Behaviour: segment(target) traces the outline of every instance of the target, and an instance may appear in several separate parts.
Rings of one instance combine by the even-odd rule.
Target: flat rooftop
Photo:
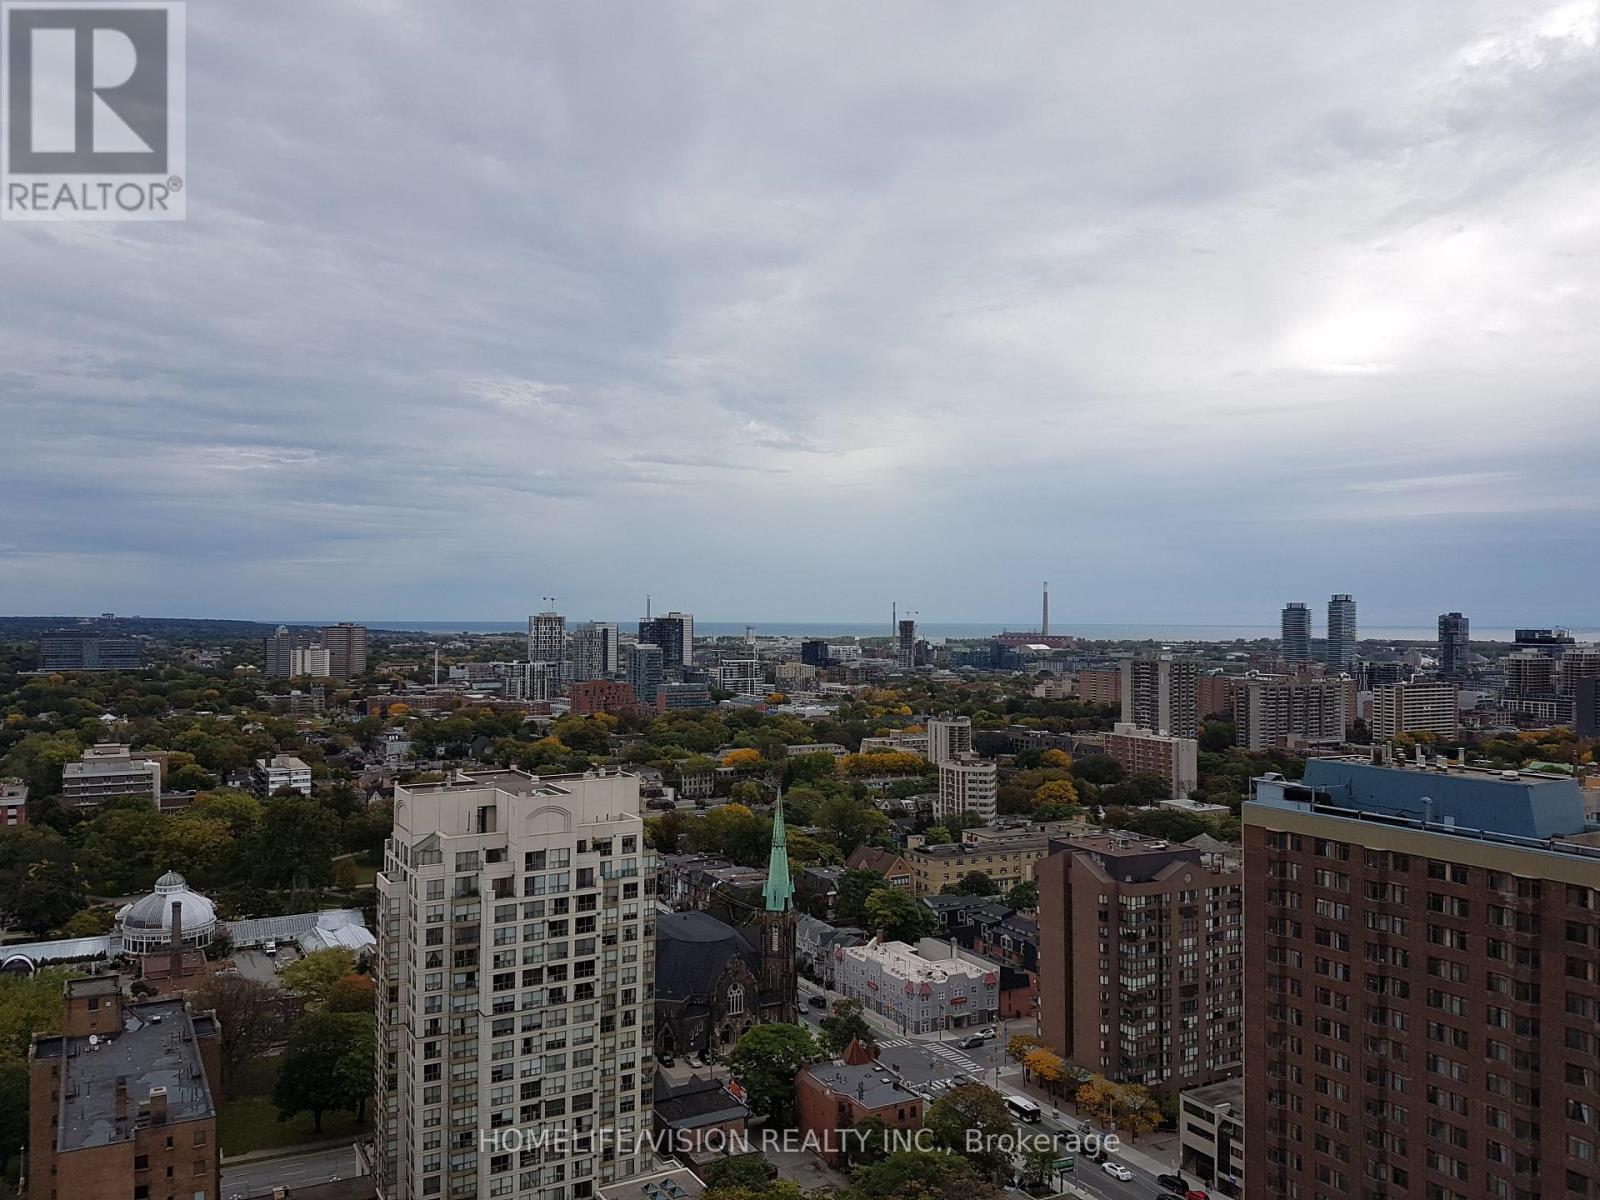
[[[1303,779],[1296,782],[1271,773],[1252,782],[1252,802],[1272,807],[1333,807],[1374,818],[1406,819],[1445,831],[1452,829],[1519,838],[1548,839],[1585,833],[1584,805],[1579,781],[1568,775],[1496,770],[1439,763],[1375,764],[1360,755],[1308,759]]]
[[[969,979],[984,976],[986,969],[965,959],[953,958],[935,960],[924,957],[907,943],[894,941],[884,942],[873,941],[865,945],[845,948],[845,954],[877,963],[885,973],[900,979],[933,982],[940,982],[953,978]]]
[[[1182,1094],[1183,1099],[1195,1102],[1205,1107],[1214,1109],[1223,1104],[1230,1106],[1230,1114],[1237,1116],[1242,1120],[1244,1113],[1244,1083],[1242,1078],[1234,1077],[1196,1088],[1185,1090]]]
[[[64,1152],[132,1140],[135,1129],[150,1124],[149,1115],[140,1113],[153,1088],[167,1089],[167,1125],[214,1117],[215,1109],[196,1039],[197,1031],[180,998],[157,1002],[125,1006],[123,1030],[114,1036],[41,1039],[39,1055],[63,1058],[58,1146]],[[118,1085],[127,1089],[124,1116],[116,1115]]]
[[[858,1065],[835,1063],[816,1064],[805,1070],[836,1095],[848,1096],[873,1109],[906,1101],[910,1097],[935,1098],[943,1092],[971,1081],[950,1062],[921,1044],[911,1044],[881,1048],[874,1062]]]

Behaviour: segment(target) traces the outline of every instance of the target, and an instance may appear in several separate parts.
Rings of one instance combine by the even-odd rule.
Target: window
[[[728,1015],[739,1015],[744,1013],[745,1007],[744,989],[742,985],[736,983],[729,988],[727,1009]]]

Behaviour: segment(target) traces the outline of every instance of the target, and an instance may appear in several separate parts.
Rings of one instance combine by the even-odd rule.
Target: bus
[[[1008,1095],[1005,1100],[1006,1105],[1010,1112],[1019,1120],[1029,1123],[1037,1123],[1041,1118],[1042,1114],[1040,1108],[1028,1098],[1012,1095]]]

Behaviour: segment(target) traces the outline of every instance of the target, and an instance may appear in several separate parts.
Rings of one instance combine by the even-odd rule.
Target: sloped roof
[[[705,912],[688,911],[658,915],[656,925],[656,995],[659,1000],[682,1001],[708,994],[733,957],[744,955],[754,971],[759,968],[759,954],[740,931]]]

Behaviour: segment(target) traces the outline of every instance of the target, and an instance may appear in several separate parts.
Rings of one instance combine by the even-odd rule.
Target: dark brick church
[[[756,1023],[796,1021],[796,962],[794,890],[790,878],[781,796],[775,809],[768,876],[762,892],[763,907],[737,926],[709,913],[696,911],[659,915],[656,924],[655,1000],[656,1004],[655,1050],[681,1055],[696,1053],[710,1057],[724,1056],[745,1031]]]

